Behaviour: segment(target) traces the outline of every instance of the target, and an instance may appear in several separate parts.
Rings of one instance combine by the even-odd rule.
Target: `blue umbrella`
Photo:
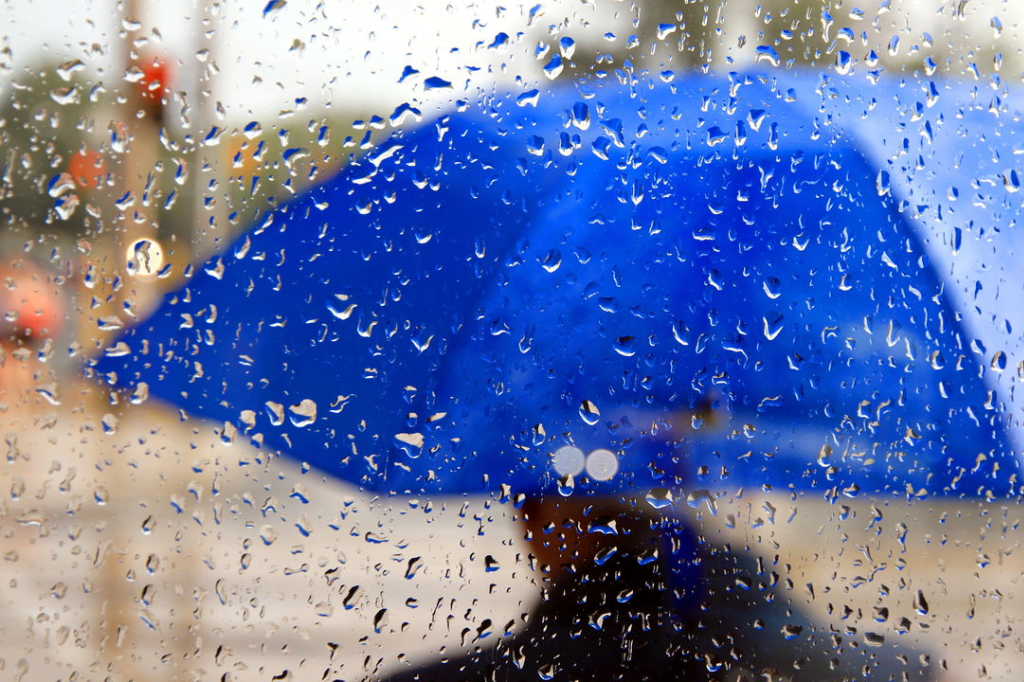
[[[620,75],[619,82],[490,98],[393,138],[331,180],[257,220],[229,249],[214,257],[94,364],[95,374],[128,391],[147,383],[149,393],[197,415],[229,423],[260,444],[370,490],[394,494],[575,491],[584,494],[760,485],[841,494],[1004,496],[1017,492],[1019,466],[996,380],[1006,362],[962,321],[972,302],[959,284],[986,254],[978,248],[955,263],[943,238],[962,244],[974,207],[957,214],[921,197],[941,183],[963,186],[960,207],[974,206],[969,173],[954,166],[955,154],[986,157],[985,147],[953,135],[966,116],[985,120],[990,102],[965,87],[923,80],[871,83],[766,75],[691,78],[667,84]],[[1008,157],[1011,143],[988,137]],[[1014,173],[997,190],[1013,191]]]

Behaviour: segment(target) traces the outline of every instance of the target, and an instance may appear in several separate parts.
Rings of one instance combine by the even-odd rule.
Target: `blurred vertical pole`
[[[143,49],[147,42],[145,28],[148,16],[146,0],[122,0],[119,4],[123,34],[119,108],[109,126],[112,151],[119,154],[116,166],[120,182],[117,191],[116,209],[108,239],[98,247],[102,273],[96,294],[102,315],[120,318],[127,325],[133,324],[141,297],[145,298],[151,284],[128,273],[128,247],[141,239],[154,239],[158,231],[158,213],[152,204],[156,186],[160,120],[155,120],[153,102],[148,100],[142,88],[144,59],[153,59]],[[138,645],[136,607],[133,586],[126,578],[132,566],[133,530],[126,525],[131,514],[124,514],[109,525],[111,549],[98,570],[106,607],[102,618],[103,655],[108,669],[115,678],[138,679],[142,671],[134,669]],[[120,499],[111,501],[125,509],[133,502],[128,498],[137,492],[124,462],[107,468],[109,487]],[[106,411],[120,409],[106,404],[100,408]],[[163,97],[162,92],[153,92],[156,97]]]
[[[188,223],[175,231],[178,240],[170,254],[177,280],[188,264],[207,255],[204,238],[217,226],[224,203],[220,151],[217,144],[220,134],[217,129],[218,106],[216,81],[219,70],[216,61],[217,54],[218,20],[222,7],[218,0],[194,0],[195,6],[190,34],[193,38],[194,72],[189,95],[192,107],[191,121],[182,120],[180,124],[190,130],[193,140],[189,155],[190,169],[186,196],[191,204],[185,214]],[[200,584],[201,560],[197,550],[180,555],[178,576],[182,583],[177,591],[177,627],[187,628],[187,632],[180,632],[176,638],[179,658],[183,666],[190,660],[198,679],[204,638],[202,602],[204,594]],[[188,467],[179,467],[178,476],[171,480],[180,481],[184,489],[190,476]]]
[[[193,120],[191,125],[196,139],[192,152],[190,184],[193,201],[192,219],[187,236],[194,253],[200,259],[207,258],[223,236],[227,199],[223,156],[225,152],[220,145],[222,131],[218,123],[223,110],[217,96],[216,81],[219,70],[216,60],[217,52],[218,21],[223,5],[217,0],[197,0],[199,6],[195,20],[198,24],[193,33],[196,39],[197,69],[195,83]]]
[[[126,284],[121,313],[134,319],[140,301],[152,293],[155,278],[144,267],[133,275],[129,269],[128,248],[140,240],[158,240],[160,235],[159,214],[155,201],[159,192],[158,163],[160,155],[160,131],[163,126],[162,113],[167,102],[169,82],[160,82],[171,78],[166,56],[157,54],[147,46],[149,41],[144,32],[149,25],[146,0],[124,0],[126,40],[125,70],[133,82],[125,91],[124,121],[130,141],[122,160],[125,197],[124,207],[119,216],[120,227],[116,232],[119,251],[115,262]],[[158,59],[165,61],[160,69],[155,66]]]

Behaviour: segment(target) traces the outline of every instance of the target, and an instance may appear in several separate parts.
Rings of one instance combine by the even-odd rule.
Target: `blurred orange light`
[[[167,61],[155,56],[152,60],[145,62],[141,68],[143,75],[137,83],[140,95],[144,100],[159,103],[169,94],[173,78],[170,66]]]
[[[104,157],[96,150],[85,148],[75,153],[70,159],[68,166],[68,171],[77,185],[84,188],[92,188],[99,187],[106,173],[106,165]]]

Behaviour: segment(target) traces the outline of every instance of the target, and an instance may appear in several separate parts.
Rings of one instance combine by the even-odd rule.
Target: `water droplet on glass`
[[[47,401],[51,405],[58,406],[62,403],[57,392],[57,384],[47,384],[49,385],[37,387],[36,392]]]
[[[295,405],[289,406],[290,420],[293,425],[300,428],[308,426],[315,422],[317,417],[317,406],[315,402],[307,398]]]
[[[756,47],[755,51],[755,61],[758,63],[765,61],[769,62],[773,66],[779,66],[780,62],[780,58],[776,50],[771,46],[764,45]]]
[[[718,126],[711,126],[707,131],[707,144],[713,147],[723,142],[728,138],[728,134],[725,132]]]
[[[536,136],[531,136],[526,140],[527,152],[533,155],[539,156],[543,154],[545,145],[543,138]]]
[[[674,497],[671,490],[666,488],[654,489],[648,492],[645,498],[648,504],[655,509],[663,509],[671,506],[674,502]]]
[[[108,131],[110,134],[110,144],[113,151],[117,153],[123,153],[126,151],[129,139],[127,126],[123,122],[117,121],[112,121],[108,126]]]
[[[47,187],[47,192],[51,197],[58,198],[75,188],[76,184],[71,173],[63,172],[53,176],[50,180]]]
[[[571,124],[575,127],[581,130],[585,130],[589,129],[591,121],[589,106],[583,102],[576,102],[570,110]]]
[[[600,412],[597,407],[596,404],[589,400],[583,400],[579,408],[579,413],[584,422],[592,426],[598,423],[600,416]]]
[[[422,120],[422,114],[421,110],[413,106],[407,102],[403,102],[396,107],[390,115],[388,120],[391,125],[396,127],[401,125],[408,119],[418,122]]]
[[[879,633],[869,632],[865,632],[864,637],[866,645],[872,647],[880,647],[884,645],[885,641],[885,637]]]
[[[1013,168],[1003,174],[1003,181],[1005,189],[1009,193],[1015,193],[1019,191],[1021,186],[1018,174]]]
[[[24,479],[19,476],[13,476],[10,488],[10,496],[12,500],[20,500],[23,496],[25,492],[25,486]]]
[[[270,0],[265,6],[262,13],[264,18],[272,16],[280,12],[287,4],[287,0]]]
[[[561,73],[563,69],[563,61],[560,54],[554,54],[543,68],[543,72],[548,79],[553,80],[557,78]]]
[[[278,538],[278,533],[271,525],[264,525],[260,528],[259,535],[265,546],[271,546]]]
[[[415,577],[424,564],[421,557],[417,556],[408,560],[406,570],[404,575],[405,579],[409,580]]]
[[[135,241],[129,246],[126,252],[126,267],[128,274],[132,276],[145,277],[156,275],[164,265],[164,258],[162,246],[154,239],[143,238]]]
[[[784,325],[782,324],[783,316],[775,311],[766,315],[762,318],[763,324],[763,333],[766,339],[770,341],[775,339],[779,335],[783,329]]]
[[[250,123],[246,124],[243,130],[243,134],[247,139],[251,140],[261,135],[263,131],[261,124],[256,121],[251,121]]]
[[[832,446],[828,444],[824,444],[820,449],[817,458],[817,462],[819,466],[826,467],[832,466],[831,455],[832,457],[833,450]]]
[[[559,48],[560,54],[564,59],[568,60],[572,58],[575,52],[576,44],[572,38],[566,36],[559,39]]]
[[[760,109],[753,109],[748,113],[747,122],[755,132],[759,131],[762,124],[767,116],[766,110]]]
[[[783,636],[786,640],[791,640],[799,637],[803,630],[803,626],[792,624],[784,624],[781,629]]]
[[[65,81],[70,81],[75,73],[85,69],[84,63],[78,59],[71,59],[60,64],[56,69],[57,74]]]
[[[443,89],[448,89],[452,88],[452,83],[437,76],[433,76],[424,80],[423,85],[426,90]]]
[[[636,341],[635,337],[629,336],[625,336],[616,338],[613,345],[615,352],[625,357],[632,357],[636,352]]]
[[[78,88],[71,86],[64,86],[53,89],[50,93],[51,99],[59,105],[69,105],[78,103],[79,99],[79,93]]]
[[[884,196],[890,194],[891,188],[891,177],[889,172],[885,170],[880,170],[877,175],[876,180],[876,188],[879,196]]]
[[[562,262],[562,258],[561,254],[558,250],[552,249],[545,255],[541,261],[541,264],[545,271],[552,273],[558,270]]]
[[[375,615],[373,621],[373,626],[375,633],[379,634],[383,628],[388,624],[388,609],[382,607]]]
[[[145,382],[140,382],[135,388],[130,395],[129,400],[131,404],[136,405],[142,404],[148,400],[149,394],[149,385]]]
[[[913,606],[919,615],[927,615],[929,612],[929,604],[922,590],[918,590],[914,597]]]
[[[517,105],[522,107],[529,106],[536,106],[540,95],[540,90],[536,89],[532,89],[519,95],[516,99]]]
[[[68,220],[72,217],[80,203],[80,198],[75,194],[69,194],[57,199],[54,205],[54,209],[61,220]]]
[[[849,52],[843,51],[838,51],[836,56],[835,67],[836,72],[841,75],[846,75],[850,73],[853,63],[853,57]]]
[[[350,587],[342,601],[343,608],[350,610],[355,608],[363,593],[361,586],[357,585]]]
[[[400,433],[394,435],[394,442],[396,446],[412,459],[416,459],[422,455],[425,438],[422,433]]]
[[[284,421],[284,406],[279,403],[268,401],[265,404],[266,410],[272,425],[277,426],[283,425]]]
[[[686,500],[688,506],[695,509],[704,504],[712,515],[717,515],[717,503],[712,493],[705,489],[688,492]]]

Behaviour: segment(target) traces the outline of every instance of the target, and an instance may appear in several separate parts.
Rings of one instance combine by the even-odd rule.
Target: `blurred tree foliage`
[[[622,3],[619,13],[599,15],[599,27],[569,16],[538,26],[530,36],[539,46],[537,53],[542,61],[548,59],[545,44],[553,52],[565,37],[577,37],[570,58],[566,59],[560,73],[570,76],[629,65],[638,68],[679,70],[748,68],[752,60],[758,68],[828,68],[842,73],[850,68],[873,78],[886,71],[917,71],[982,80],[998,76],[999,71],[1021,67],[1020,49],[998,17],[971,11],[971,6],[961,0],[941,3],[931,12],[915,11],[887,0],[874,0],[853,4],[838,0],[636,0],[633,4]]]
[[[157,235],[175,241],[215,245],[295,193],[328,176],[394,129],[390,121],[369,114],[376,104],[368,101],[358,108],[306,109],[304,104],[270,122],[213,120],[211,130],[197,130],[168,108],[163,121],[127,109],[123,82],[98,81],[80,62],[39,61],[12,72],[9,55],[0,54],[0,66],[9,72],[0,100],[0,238],[45,234],[64,239],[115,232],[125,220],[151,220]],[[596,1],[585,11],[575,4],[563,14],[540,15],[523,39],[540,68],[558,61],[553,73],[562,81],[620,68],[646,69],[667,79],[698,69],[795,68],[842,69],[843,63],[868,77],[886,70],[957,74],[996,82],[1003,60],[999,47],[1011,39],[997,17],[970,17],[963,2],[947,2],[925,20],[908,23],[906,13],[890,8],[890,0],[869,0],[858,8],[836,0],[639,0],[633,3]],[[128,171],[124,136],[149,120],[163,126],[150,144],[158,145],[143,173],[140,196],[126,199],[124,176]],[[1018,58],[1015,48],[1006,63]]]
[[[90,143],[96,137],[87,89],[75,64],[61,65],[50,63],[26,68],[12,78],[0,103],[0,224],[5,239],[15,236],[23,237],[42,232],[66,236],[84,234],[89,231],[91,218],[86,205],[91,197],[109,183],[103,158],[87,153],[93,148]],[[80,154],[83,158],[78,161],[78,179],[71,175],[73,158]],[[92,159],[95,174],[88,168]]]
[[[384,121],[354,110],[337,110],[329,117],[311,110],[309,116],[263,126],[257,122],[219,123],[213,131],[195,132],[168,115],[165,125],[144,114],[132,117],[108,85],[90,81],[81,62],[47,62],[28,64],[12,76],[0,102],[0,249],[40,236],[63,241],[108,234],[126,220],[151,221],[158,237],[187,244],[203,232],[224,235],[207,241],[220,242],[296,192],[331,175],[350,158],[366,151],[385,129]],[[132,135],[139,125],[158,125],[150,166],[143,169],[141,196],[126,199],[124,178],[128,148],[141,142]]]

